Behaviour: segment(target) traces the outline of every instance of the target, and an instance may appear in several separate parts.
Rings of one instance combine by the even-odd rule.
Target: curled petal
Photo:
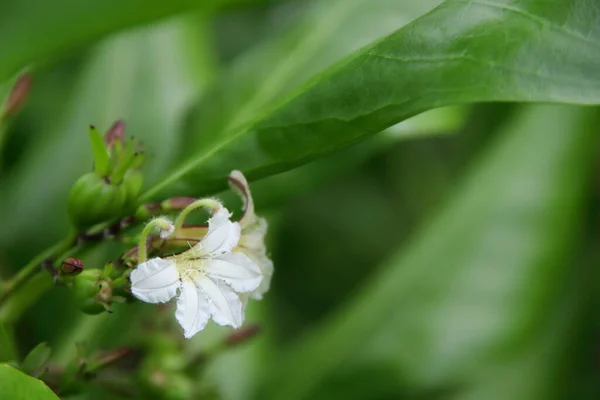
[[[233,252],[235,253],[219,256],[210,260],[205,261],[204,268],[205,273],[210,277],[221,280],[228,284],[233,290],[239,293],[249,292],[254,290],[261,284],[262,278],[261,270],[251,259],[241,252]]]
[[[207,296],[209,300],[209,308],[213,319],[217,324],[225,326],[230,326],[234,328],[238,328],[242,325],[244,318],[242,307],[242,302],[239,296],[225,283],[221,281],[212,279],[204,275],[198,275],[195,280],[197,285]]]
[[[229,253],[237,244],[240,238],[241,230],[240,226],[237,222],[233,222],[229,219],[230,214],[225,208],[221,208],[214,213],[214,215],[208,220],[209,226],[208,232],[204,238],[198,243],[199,251],[212,257],[222,254]]]
[[[130,278],[131,282],[131,290],[133,295],[144,302],[153,303],[163,303],[168,301],[175,296],[181,284],[179,278],[179,274],[173,261],[159,258],[154,258],[138,265],[136,269],[132,271]]]
[[[210,316],[209,303],[204,293],[200,291],[192,281],[186,280],[181,284],[181,291],[177,301],[176,318],[184,330],[184,337],[189,339],[204,328]]]
[[[248,183],[244,175],[239,170],[235,170],[230,173],[228,180],[231,189],[241,197],[243,202],[243,209],[244,213],[240,221],[240,225],[244,228],[247,226],[252,224],[255,220],[254,204]]]

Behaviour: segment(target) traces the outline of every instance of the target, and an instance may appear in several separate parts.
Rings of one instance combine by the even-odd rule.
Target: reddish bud
[[[62,264],[60,269],[62,274],[67,275],[76,275],[82,272],[84,267],[83,261],[79,259],[70,257],[64,260]]]
[[[110,129],[106,133],[104,137],[104,141],[108,149],[112,147],[116,141],[124,142],[125,134],[125,123],[123,120],[119,120],[114,122]]]
[[[10,93],[4,105],[2,112],[2,117],[14,115],[20,111],[24,104],[28,96],[31,87],[32,79],[30,75],[25,73],[18,77],[15,83],[12,88]]]
[[[230,346],[235,346],[245,342],[251,339],[257,335],[260,331],[260,327],[257,323],[240,329],[233,333],[228,336],[225,340],[225,345]]]
[[[88,369],[94,370],[93,372],[100,369],[107,367],[116,363],[126,357],[133,353],[130,348],[119,348],[112,350],[103,352],[99,354],[91,360],[89,362]]]

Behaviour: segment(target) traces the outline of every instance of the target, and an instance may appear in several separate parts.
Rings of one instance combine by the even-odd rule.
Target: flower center
[[[194,280],[201,271],[203,266],[203,260],[198,259],[196,260],[183,261],[176,263],[176,267],[178,271],[182,281],[185,280]]]

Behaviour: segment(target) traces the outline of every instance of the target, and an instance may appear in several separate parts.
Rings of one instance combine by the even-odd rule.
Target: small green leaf
[[[89,134],[90,138],[94,161],[94,168],[97,175],[102,176],[106,176],[108,172],[109,158],[109,154],[106,147],[102,136],[94,126],[90,125],[89,130]]]
[[[25,358],[23,362],[20,365],[20,369],[29,374],[33,374],[37,372],[42,368],[48,360],[51,354],[51,350],[49,346],[45,343],[40,343],[33,349],[30,352]]]
[[[16,369],[5,364],[0,364],[0,395],[3,400],[60,400],[43,382],[35,378],[31,377]]]
[[[16,361],[16,356],[13,341],[6,330],[3,324],[0,322],[0,362],[12,361]]]

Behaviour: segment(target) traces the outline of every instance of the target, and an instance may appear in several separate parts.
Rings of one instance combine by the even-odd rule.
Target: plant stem
[[[61,254],[70,251],[74,242],[75,234],[70,234],[64,239],[48,249],[44,251],[34,258],[19,271],[7,284],[0,296],[0,320],[7,322],[6,314],[11,315],[10,309],[13,308],[16,301],[11,301],[13,298],[22,297],[18,302],[24,302],[29,304],[45,291],[43,281],[46,276],[40,273],[41,271],[40,265],[48,259],[52,260]],[[49,278],[46,283],[51,286],[52,282]],[[26,293],[26,296],[21,296],[22,293]]]

